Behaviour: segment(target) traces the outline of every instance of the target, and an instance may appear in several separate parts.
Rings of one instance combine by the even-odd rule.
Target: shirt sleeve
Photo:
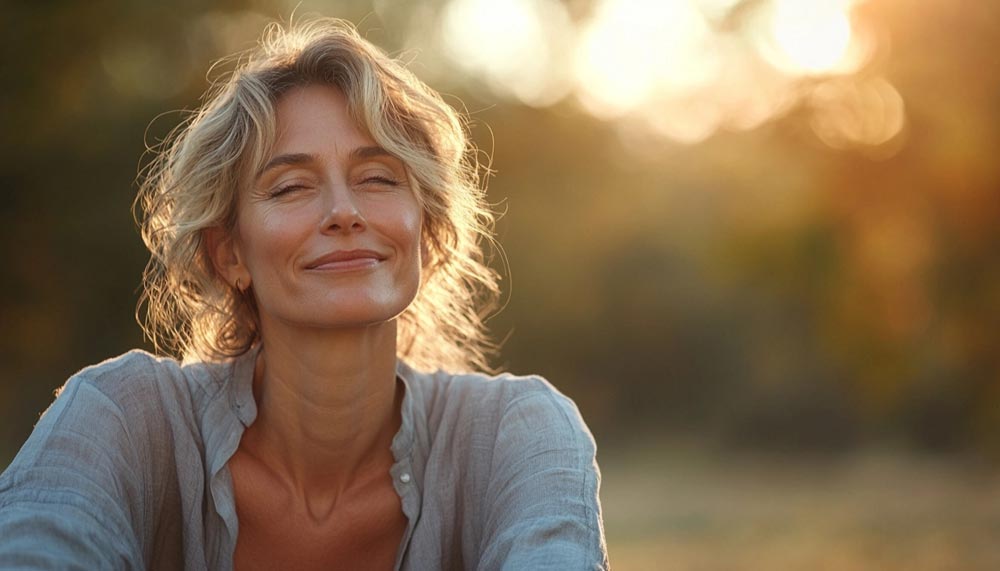
[[[0,569],[139,569],[143,567],[142,554],[132,524],[136,510],[138,458],[131,445],[121,409],[96,387],[78,376],[72,379],[41,418],[28,440],[0,479]]]
[[[596,445],[575,404],[542,380],[542,386],[517,397],[508,404],[500,422],[486,497],[486,517],[480,561],[477,568],[481,570],[555,570],[607,570],[608,562],[599,497],[600,473],[596,460]]]

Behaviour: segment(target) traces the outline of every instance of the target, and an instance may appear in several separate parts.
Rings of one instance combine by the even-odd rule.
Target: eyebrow
[[[317,161],[318,157],[316,155],[304,153],[290,153],[276,156],[269,160],[257,174],[257,178],[259,178],[269,171],[280,166],[297,166]],[[349,158],[353,161],[369,159],[379,157],[385,157],[396,158],[385,149],[379,146],[366,146],[353,149],[349,154]]]
[[[294,153],[290,154],[285,154],[274,157],[267,162],[263,168],[258,171],[257,178],[259,178],[269,171],[279,166],[294,166],[311,163],[315,161],[317,157],[315,155],[304,153]]]
[[[385,149],[379,146],[367,146],[365,147],[359,147],[352,150],[349,156],[353,160],[359,160],[382,157],[396,158]]]

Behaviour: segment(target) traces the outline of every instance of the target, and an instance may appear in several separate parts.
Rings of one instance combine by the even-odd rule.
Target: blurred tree
[[[511,102],[483,82],[457,72],[436,51],[434,21],[444,0],[431,5],[356,0],[321,9],[361,22],[367,36],[406,59],[453,103],[470,110],[472,133],[497,170],[489,194],[507,214],[498,227],[510,261],[510,302],[490,325],[506,341],[501,362],[517,372],[541,371],[577,401],[600,438],[627,437],[638,427],[666,431],[704,431],[732,444],[789,448],[842,449],[872,437],[897,436],[926,448],[998,450],[1000,427],[1000,294],[1000,167],[993,155],[1000,144],[1000,74],[993,72],[1000,33],[1000,6],[978,2],[874,0],[858,5],[856,16],[892,41],[857,77],[860,85],[891,84],[904,102],[906,126],[889,144],[832,147],[817,124],[816,98],[805,97],[755,129],[721,130],[697,145],[680,144],[629,121],[664,122],[676,108],[620,120],[597,120],[571,99],[538,109]],[[104,1],[16,3],[6,8],[9,28],[0,40],[5,86],[0,93],[0,181],[0,254],[6,262],[0,283],[0,463],[15,452],[57,386],[79,367],[144,344],[132,316],[145,255],[129,210],[145,143],[155,144],[186,115],[205,88],[209,61],[251,46],[266,19],[289,14],[293,6],[283,2],[223,0],[164,4]],[[729,18],[711,20],[723,29],[738,28],[765,1],[741,3]],[[575,25],[597,12],[593,2],[571,2],[567,12]],[[819,75],[789,86],[798,97],[829,84]],[[321,8],[306,2],[298,13]]]

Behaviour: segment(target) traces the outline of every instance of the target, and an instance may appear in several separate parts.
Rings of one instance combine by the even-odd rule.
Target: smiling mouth
[[[331,271],[340,271],[371,268],[376,266],[383,261],[385,257],[373,251],[361,250],[354,250],[350,251],[339,251],[322,257],[310,263],[306,267],[307,270]]]

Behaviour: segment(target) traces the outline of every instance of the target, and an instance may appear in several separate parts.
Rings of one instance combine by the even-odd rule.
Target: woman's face
[[[380,147],[354,124],[348,113],[345,98],[335,87],[315,85],[296,88],[282,96],[277,106],[277,141],[272,155],[254,183],[240,191],[237,228],[229,245],[215,251],[230,263],[225,273],[232,284],[239,277],[243,288],[252,283],[263,328],[276,321],[291,326],[330,328],[363,326],[388,321],[400,314],[413,301],[420,284],[422,211],[410,187],[403,163]]]

